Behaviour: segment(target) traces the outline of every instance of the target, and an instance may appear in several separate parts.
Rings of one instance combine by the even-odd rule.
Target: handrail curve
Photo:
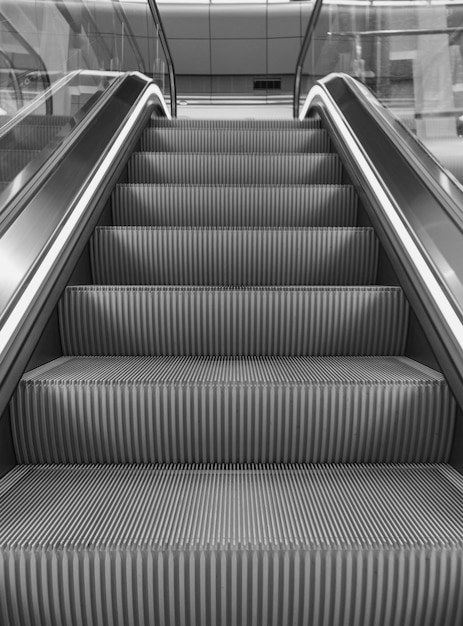
[[[403,289],[423,329],[441,369],[459,405],[463,408],[463,259],[461,252],[463,245],[463,218],[461,214],[463,203],[463,188],[444,169],[417,139],[405,129],[366,87],[348,75],[332,74],[319,81],[310,91],[299,119],[312,115],[319,115],[341,157],[349,177],[361,192],[365,208]]]
[[[173,118],[177,117],[177,92],[175,72],[174,65],[172,57],[159,10],[157,6],[156,0],[148,0],[148,4],[154,21],[157,27],[157,31],[168,67],[169,75],[171,110],[171,115]]]
[[[293,115],[294,119],[299,118],[300,100],[302,81],[302,75],[303,67],[308,50],[312,41],[313,34],[317,25],[318,19],[322,8],[323,0],[315,0],[314,6],[311,13],[304,38],[298,57],[295,70],[293,88]]]

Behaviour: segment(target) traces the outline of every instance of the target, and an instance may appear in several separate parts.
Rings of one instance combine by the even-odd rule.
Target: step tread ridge
[[[208,130],[204,129],[193,130],[173,129],[159,129],[149,128],[143,134],[140,141],[140,150],[143,151],[196,153],[201,152],[217,153],[250,152],[331,152],[331,145],[328,133],[322,129],[307,129],[296,131],[261,129],[247,129],[243,130],[223,129]]]
[[[2,483],[0,491],[0,545],[5,549],[16,547],[72,547],[93,548],[111,546],[115,548],[152,546],[159,550],[172,549],[194,550],[225,548],[259,549],[372,548],[451,548],[463,549],[463,476],[446,464],[309,465],[239,464],[161,465],[81,466],[16,466]],[[212,516],[203,517],[206,510],[220,510],[221,524],[212,524]],[[147,498],[158,502],[158,507],[146,508]],[[252,507],[246,516],[240,511],[243,507]],[[29,500],[29,512],[20,504]],[[69,538],[68,524],[72,522],[73,532]],[[289,505],[292,516],[284,514]],[[255,489],[260,498],[251,497]],[[134,507],[141,515],[134,515]]]
[[[151,225],[214,225],[261,226],[266,225],[285,226],[318,226],[354,225],[356,221],[358,200],[353,187],[346,185],[215,185],[157,184],[141,183],[135,184],[118,185],[113,193],[112,202],[113,216],[116,224]]]
[[[339,156],[333,153],[291,154],[280,155],[276,154],[200,154],[139,152],[133,154],[128,163],[128,178],[130,182],[153,183],[248,183],[341,183],[342,165]]]
[[[94,281],[98,284],[142,284],[251,285],[371,284],[375,282],[378,257],[377,239],[372,229],[355,227],[324,228],[206,227],[122,227],[97,227],[91,242],[91,257]]]
[[[408,308],[401,289],[396,287],[360,286],[263,287],[179,286],[124,286],[104,285],[67,287],[60,303],[62,341],[65,354],[152,355],[170,354],[177,355],[257,356],[336,355],[399,355],[403,353],[408,314]]]

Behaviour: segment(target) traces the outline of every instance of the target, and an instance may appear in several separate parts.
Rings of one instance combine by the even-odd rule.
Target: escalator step
[[[285,130],[278,129],[242,130],[212,130],[200,129],[196,130],[162,129],[149,128],[142,136],[140,146],[142,151],[168,152],[173,151],[187,153],[191,152],[220,153],[242,153],[261,152],[266,153],[331,152],[331,147],[329,136],[325,130],[319,129]]]
[[[261,226],[306,227],[355,226],[357,215],[357,196],[353,187],[345,185],[277,186],[239,186],[169,185],[141,185],[118,185],[113,193],[112,200],[114,225],[157,226],[215,226],[256,227]]]
[[[100,626],[193,624],[200,626],[252,624],[354,624],[358,626],[416,626],[455,625],[463,623],[463,598],[461,592],[463,576],[463,478],[448,465],[279,465],[227,465],[160,466],[146,465],[16,466],[0,483],[0,613],[2,623],[11,626],[59,626],[72,623]]]
[[[288,120],[272,119],[185,119],[179,118],[168,120],[170,119],[158,117],[150,120],[150,127],[155,128],[168,128],[172,129],[176,128],[193,130],[214,129],[218,130],[223,129],[230,129],[234,130],[245,129],[253,130],[258,129],[279,129],[283,130],[302,129],[318,129],[322,127],[320,119],[307,119],[303,121],[287,119]]]
[[[254,285],[365,285],[375,283],[378,253],[377,241],[373,230],[369,228],[301,229],[257,229],[177,228],[101,227],[95,231],[91,246],[94,283],[98,284],[217,285],[249,286]]]
[[[151,357],[70,357],[57,360],[30,372],[23,377],[11,406],[12,428],[18,462],[23,463],[98,463],[197,462],[201,463],[390,462],[447,462],[453,434],[456,405],[442,375],[406,358],[390,357],[239,358]]]
[[[283,155],[267,154],[206,154],[158,153],[140,152],[134,154],[129,161],[128,166],[129,183],[145,183],[222,184],[341,184],[342,166],[338,154],[287,154]]]
[[[403,353],[408,315],[408,307],[401,290],[396,287],[267,287],[241,288],[195,287],[75,286],[66,289],[60,303],[61,330],[64,355],[173,355],[236,356],[399,355]]]

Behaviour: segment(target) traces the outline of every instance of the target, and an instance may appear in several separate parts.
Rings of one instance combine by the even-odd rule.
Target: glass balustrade
[[[85,116],[103,92],[121,72],[140,71],[154,79],[168,100],[170,96],[169,74],[158,27],[153,20],[152,9],[147,1],[127,3],[115,0],[0,0],[0,192],[0,210],[39,168],[47,154],[53,151]]]
[[[303,65],[301,94],[306,94],[315,81],[331,72],[342,72],[350,74],[369,87],[383,104],[393,110],[407,128],[416,134],[457,177],[463,179],[463,143],[461,139],[463,132],[463,3],[431,0],[425,1],[354,1],[349,2],[325,0]]]

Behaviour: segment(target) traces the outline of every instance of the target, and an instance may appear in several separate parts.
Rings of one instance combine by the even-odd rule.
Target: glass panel
[[[443,144],[461,152],[461,142],[456,140],[463,131],[463,4],[452,2],[447,4],[440,1],[414,2],[385,1],[331,2],[324,2],[313,41],[306,58],[302,93],[306,93],[315,80],[331,72],[344,72],[354,76],[371,88],[377,97],[386,105],[442,159]]]
[[[167,96],[169,89],[167,65],[147,0],[127,3],[114,0],[0,0],[0,191],[9,190],[0,196],[0,209],[25,180],[23,175],[12,187],[11,182],[29,165],[25,173],[26,178],[33,174],[44,160],[44,155],[49,154],[85,115],[104,90],[121,72],[139,71],[153,77]]]

